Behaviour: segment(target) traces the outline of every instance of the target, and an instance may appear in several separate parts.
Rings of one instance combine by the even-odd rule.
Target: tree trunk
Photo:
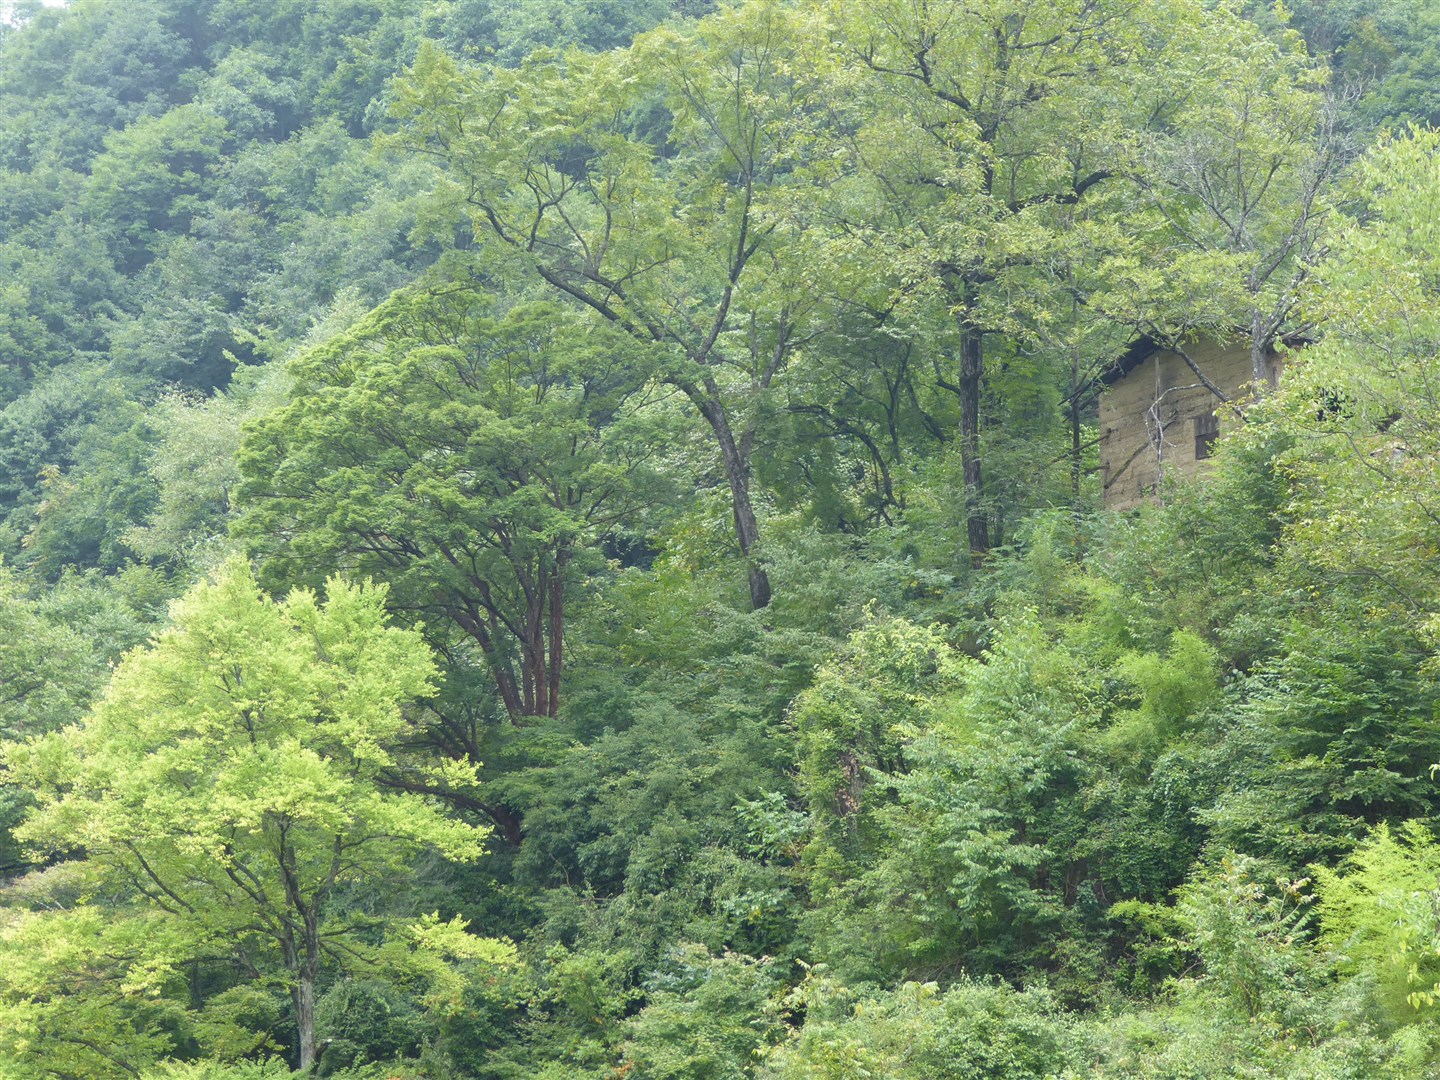
[[[298,1073],[312,1073],[318,1058],[315,1025],[315,1004],[319,959],[318,924],[314,912],[301,908],[303,943],[295,940],[295,924],[287,919],[281,938],[282,951],[285,964],[295,978],[290,990],[297,1031]],[[287,881],[287,898],[294,902],[295,894]]]
[[[1262,396],[1275,386],[1274,370],[1270,357],[1270,335],[1263,314],[1257,310],[1252,313],[1252,322],[1250,336],[1250,349],[1252,364],[1252,377],[1256,396]]]
[[[567,550],[562,549],[556,552],[556,562],[549,600],[549,655],[548,659],[549,715],[553,717],[558,715],[559,690],[563,664],[564,624],[564,600],[565,572],[569,554]]]
[[[449,611],[450,617],[474,640],[479,644],[489,667],[507,714],[512,718],[525,714],[520,690],[509,663],[496,646],[495,635],[487,624],[486,617],[474,603],[468,603],[464,609],[454,608]]]
[[[315,1028],[315,977],[313,973],[307,974],[302,973],[292,993],[296,1016],[299,1056],[298,1072],[304,1074],[312,1072],[317,1062],[317,1046]]]
[[[1080,361],[1078,356],[1072,356],[1069,404],[1070,410],[1070,475],[1073,507],[1078,513],[1081,504],[1082,464],[1082,427],[1080,411],[1081,388],[1080,381]]]
[[[960,447],[965,493],[968,544],[972,561],[978,563],[988,551],[990,546],[987,516],[983,503],[983,485],[979,423],[979,407],[983,368],[983,332],[967,322],[961,323],[961,350],[959,380],[960,416]]]
[[[496,825],[507,842],[514,848],[518,850],[523,842],[523,826],[522,821],[513,810],[501,804],[491,805],[486,804],[484,809],[487,814]]]
[[[316,987],[320,963],[319,912],[326,893],[340,872],[342,851],[340,836],[335,838],[329,882],[308,900],[301,891],[294,850],[286,838],[288,826],[282,826],[278,854],[286,901],[293,915],[299,915],[298,922],[291,917],[285,917],[281,941],[286,966],[295,978],[291,991],[297,1030],[298,1072],[308,1074],[314,1071],[318,1057],[315,1024]]]
[[[525,715],[554,717],[558,715],[559,693],[563,656],[564,610],[564,574],[570,553],[562,548],[555,552],[553,565],[547,566],[544,559],[540,560],[535,577],[535,585],[529,600],[525,625],[526,640],[523,644],[523,658],[525,685]]]
[[[727,479],[731,488],[732,508],[740,548],[747,561],[748,580],[752,610],[764,609],[771,602],[772,594],[768,574],[758,560],[756,550],[759,540],[758,526],[750,499],[748,466],[733,463],[727,454],[726,461]]]
[[[522,662],[524,677],[526,715],[537,716],[548,715],[548,683],[545,671],[545,640],[544,633],[545,617],[548,606],[548,572],[542,561],[537,569],[533,589],[528,597],[524,628],[526,640],[522,642]]]
[[[758,559],[759,530],[750,497],[748,459],[736,442],[723,406],[717,399],[702,395],[695,387],[684,387],[687,393],[710,425],[716,437],[731,494],[732,509],[738,543],[747,563],[752,610],[760,610],[769,605],[772,593],[768,575]]]

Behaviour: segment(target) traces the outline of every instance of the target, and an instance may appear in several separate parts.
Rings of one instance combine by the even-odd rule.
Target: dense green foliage
[[[1440,133],[1440,22],[1427,0],[1297,0],[1289,6],[1201,0],[743,0],[74,0],[65,7],[0,3],[0,1076],[266,1080],[295,1072],[369,1080],[1412,1077],[1440,1072]],[[1253,377],[1209,471],[1125,513],[1102,509],[1095,414],[1104,376],[1139,333],[1178,350],[1207,337],[1248,347]]]

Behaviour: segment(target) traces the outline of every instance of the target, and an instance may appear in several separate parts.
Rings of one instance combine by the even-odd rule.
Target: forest
[[[1440,2],[1413,0],[0,0],[0,1076],[7,1080],[273,1080],[296,1073],[353,1080],[1062,1080],[1066,1078],[1382,1080],[1440,1075]],[[1107,508],[1099,402],[1142,342],[1187,356],[1199,341],[1248,352],[1258,377],[1237,395],[1210,383],[1224,435],[1194,477],[1163,471],[1136,509]]]

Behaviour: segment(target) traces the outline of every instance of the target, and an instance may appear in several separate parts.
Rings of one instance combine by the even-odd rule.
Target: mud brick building
[[[1113,509],[1129,509],[1155,497],[1165,483],[1193,476],[1205,468],[1217,440],[1242,422],[1235,406],[1253,393],[1252,364],[1248,342],[1243,339],[1226,345],[1203,340],[1184,345],[1185,352],[1231,402],[1220,402],[1177,354],[1148,339],[1141,339],[1124,354],[1103,380],[1107,384],[1099,403],[1100,456],[1103,473],[1104,506]],[[1272,357],[1272,381],[1279,378],[1280,361]]]

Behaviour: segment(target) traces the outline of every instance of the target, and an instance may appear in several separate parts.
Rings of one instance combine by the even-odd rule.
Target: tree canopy
[[[393,760],[389,750],[408,724],[405,705],[433,691],[434,668],[418,634],[384,626],[383,591],[330,580],[325,601],[299,590],[277,605],[261,595],[244,566],[232,566],[176,603],[171,625],[149,648],[130,653],[118,668],[106,695],[82,723],[11,747],[5,760],[8,778],[34,794],[38,804],[16,836],[43,857],[82,854],[87,871],[130,883],[162,926],[138,931],[141,950],[165,943],[138,963],[156,981],[194,956],[219,953],[252,980],[275,967],[294,1000],[301,1070],[316,1061],[315,992],[322,965],[366,963],[365,916],[326,910],[337,889],[393,872],[421,848],[462,860],[476,857],[485,830],[450,819],[422,798],[378,786],[377,775]],[[83,906],[68,921],[92,917]]]

